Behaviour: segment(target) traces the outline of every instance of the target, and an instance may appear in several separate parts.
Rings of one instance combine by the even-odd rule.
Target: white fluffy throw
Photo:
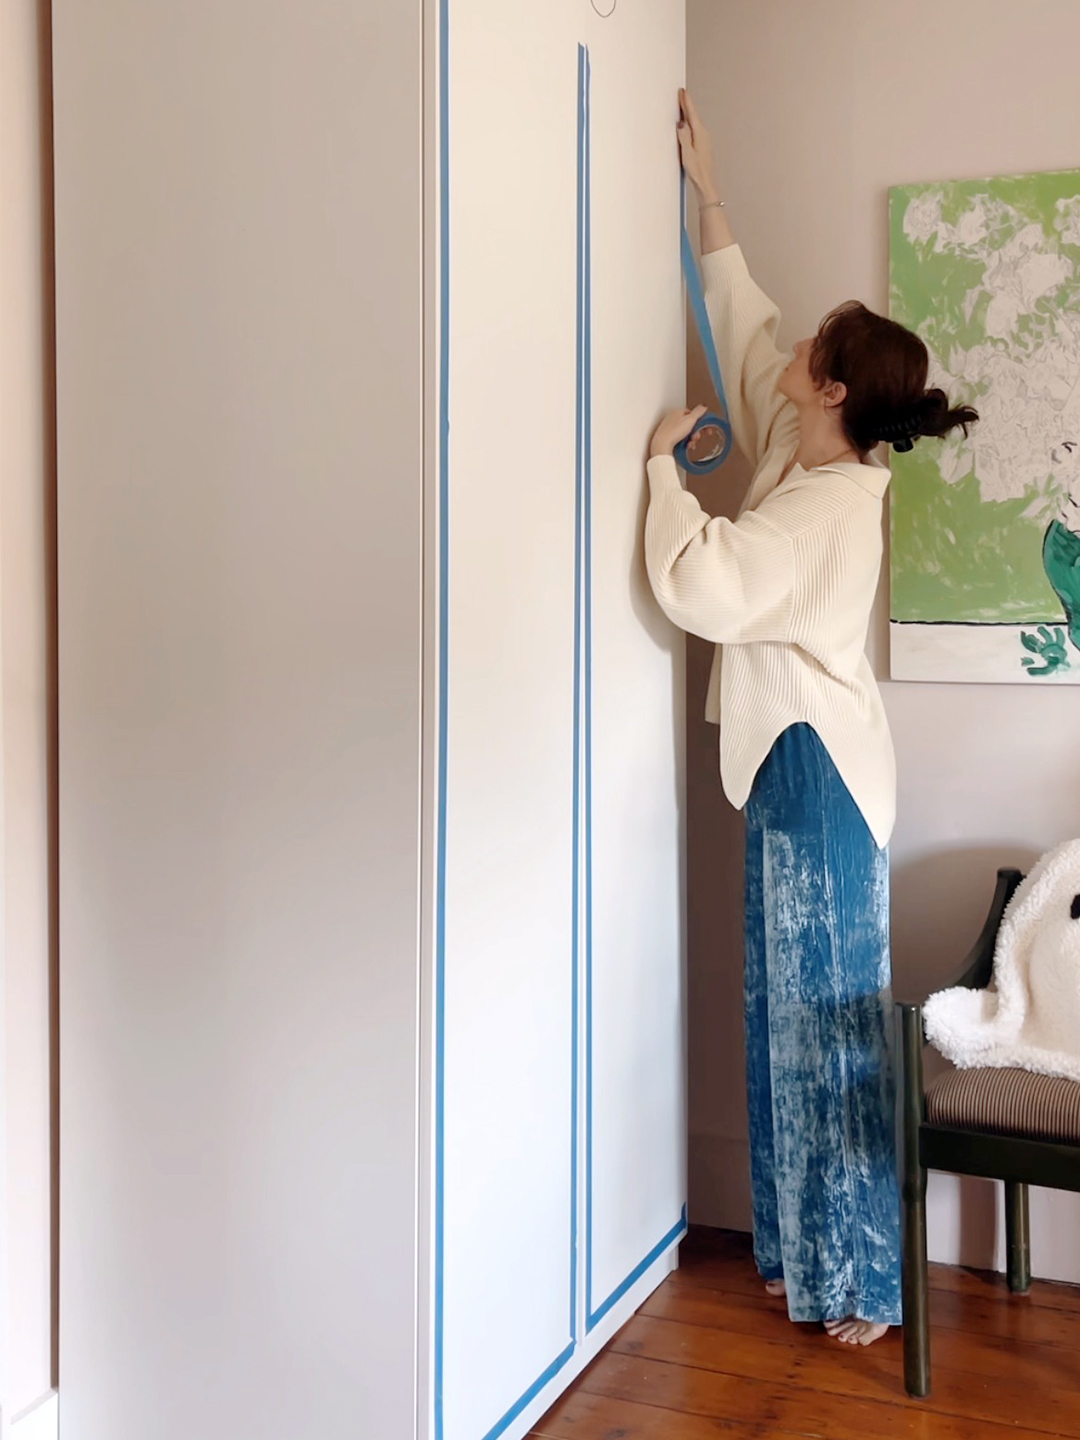
[[[1041,858],[1016,891],[1005,912],[997,939],[991,988],[981,991],[954,987],[931,996],[924,1009],[927,1038],[944,1056],[963,1069],[980,1066],[1013,1067],[1080,1080],[1080,839],[1060,845]]]

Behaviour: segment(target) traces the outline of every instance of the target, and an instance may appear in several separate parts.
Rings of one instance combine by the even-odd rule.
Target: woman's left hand
[[[697,423],[707,412],[707,407],[702,405],[691,409],[676,409],[667,413],[657,428],[653,436],[650,449],[650,458],[665,455],[673,455],[675,446],[689,436]]]

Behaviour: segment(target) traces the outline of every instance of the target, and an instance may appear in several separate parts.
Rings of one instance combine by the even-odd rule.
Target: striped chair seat
[[[932,1125],[956,1129],[1062,1143],[1080,1143],[1080,1082],[1032,1073],[1021,1069],[988,1067],[945,1072],[926,1088],[926,1120]]]

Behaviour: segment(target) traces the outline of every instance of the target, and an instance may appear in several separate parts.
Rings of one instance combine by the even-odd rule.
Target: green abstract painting
[[[971,402],[982,417],[966,439],[960,431],[941,441],[922,439],[910,453],[893,455],[891,498],[891,642],[893,678],[1031,683],[1080,683],[1080,169],[982,180],[902,186],[890,190],[890,315],[922,336],[931,354],[931,383],[943,386],[953,403]]]

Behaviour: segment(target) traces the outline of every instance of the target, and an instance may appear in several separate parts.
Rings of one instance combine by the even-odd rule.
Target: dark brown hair
[[[840,407],[840,419],[850,443],[863,454],[884,440],[903,452],[909,450],[919,436],[942,436],[957,425],[966,428],[979,419],[976,411],[968,406],[951,407],[943,389],[926,389],[930,359],[925,345],[918,336],[895,321],[874,313],[859,301],[850,301],[834,309],[821,323],[809,356],[810,375],[819,389],[831,382],[843,382],[848,392]]]

